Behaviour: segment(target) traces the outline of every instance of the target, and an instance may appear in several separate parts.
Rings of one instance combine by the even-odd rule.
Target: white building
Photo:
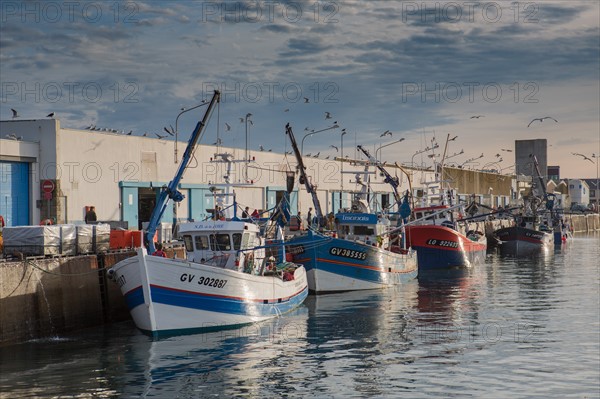
[[[569,196],[571,200],[571,204],[582,204],[586,206],[590,203],[590,192],[588,184],[584,180],[580,179],[568,179]]]
[[[38,224],[42,219],[51,218],[60,223],[78,223],[83,222],[87,206],[95,206],[99,221],[127,221],[130,228],[135,229],[148,220],[160,189],[172,179],[178,166],[174,160],[174,141],[108,132],[62,128],[58,119],[0,121],[0,211],[8,225]],[[240,206],[266,210],[274,207],[286,188],[286,170],[295,171],[296,162],[293,156],[269,152],[250,151],[251,163],[235,163],[231,175],[232,183],[252,181],[255,185],[236,188],[237,200]],[[180,185],[180,190],[185,196],[184,200],[165,212],[163,221],[182,220],[200,220],[208,217],[215,204],[214,197],[209,189],[216,183],[224,183],[225,164],[212,162],[218,147],[199,145]],[[324,212],[328,213],[350,205],[351,191],[359,190],[360,186],[350,181],[354,175],[340,174],[341,162],[307,157],[305,161],[308,173],[318,187],[317,192]],[[390,188],[378,173],[371,176],[371,187],[377,193],[371,197],[375,209],[394,203]],[[294,214],[300,209],[305,216],[312,205],[311,199],[297,180],[291,197],[291,210]],[[238,161],[244,158],[244,149],[220,147],[219,153],[230,152]],[[408,179],[398,170],[402,191],[409,188]],[[362,171],[361,166],[352,166],[346,162],[343,167],[345,171]],[[179,142],[179,156],[183,155],[187,142]],[[340,205],[341,176],[344,176],[344,190]],[[408,157],[412,150],[399,150]],[[413,189],[419,188],[418,182],[413,182]],[[353,153],[353,149],[346,147],[346,153]]]

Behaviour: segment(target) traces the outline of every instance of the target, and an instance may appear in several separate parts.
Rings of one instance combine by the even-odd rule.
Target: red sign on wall
[[[43,195],[43,199],[47,200],[51,200],[52,198],[52,192],[44,192],[42,193]]]
[[[46,193],[51,193],[54,191],[55,187],[54,183],[50,180],[44,180],[41,187],[43,192]]]

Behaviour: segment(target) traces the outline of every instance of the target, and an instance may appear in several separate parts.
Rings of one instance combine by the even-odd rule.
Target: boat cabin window
[[[193,245],[192,237],[189,235],[184,235],[183,237],[186,251],[190,252],[194,250]]]
[[[227,251],[231,250],[231,247],[230,238],[228,234],[212,234],[211,237],[211,249],[214,251]]]
[[[365,235],[370,236],[374,235],[374,229],[368,226],[363,226],[357,225],[356,227],[355,225],[353,231],[355,235]]]
[[[240,233],[234,233],[233,235],[232,233],[233,246],[234,250],[240,250],[242,241],[242,234]]]
[[[249,242],[250,238],[250,234],[248,233],[244,233],[242,237],[242,241],[241,246],[242,249],[246,249],[250,247]]]
[[[208,236],[202,235],[197,235],[199,236],[195,236],[195,244],[196,250],[208,250],[209,248],[209,243]]]

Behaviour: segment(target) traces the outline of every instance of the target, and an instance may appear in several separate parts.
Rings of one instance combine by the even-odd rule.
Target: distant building
[[[542,190],[537,179],[537,174],[533,157],[534,155],[537,159],[540,172],[544,181],[544,186],[546,183],[548,178],[547,153],[547,139],[532,139],[530,140],[515,140],[515,171],[517,175],[531,176],[533,178],[532,182],[534,189],[535,195],[542,195]]]
[[[598,211],[600,208],[600,193],[599,180],[597,179],[583,179],[587,184],[589,188],[589,202],[594,205],[594,210]]]
[[[547,169],[547,176],[548,180],[552,180],[558,184],[560,180],[560,166],[548,166]]]
[[[588,185],[585,180],[581,179],[568,179],[567,184],[568,184],[569,194],[571,200],[571,204],[581,204],[587,206],[590,201],[590,190]]]

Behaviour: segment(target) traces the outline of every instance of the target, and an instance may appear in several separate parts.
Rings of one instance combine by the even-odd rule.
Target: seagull
[[[330,156],[328,156],[324,159],[330,159]]]
[[[318,158],[320,154],[320,152],[319,152],[313,156],[315,157],[313,158]]]
[[[242,117],[238,118],[240,119],[240,123],[244,123],[244,118]]]
[[[253,125],[253,121],[252,120],[248,120],[248,122],[251,124],[249,125]]]
[[[450,141],[454,141],[459,137],[457,135],[452,138],[448,140]]]
[[[497,153],[495,156],[498,158],[502,157],[501,156],[501,154]]]
[[[141,136],[146,137],[147,137],[147,132],[146,132]]]
[[[291,109],[288,108],[284,109],[283,113],[284,112],[289,112],[290,110]]]
[[[162,139],[166,137],[167,136],[158,135],[160,134],[156,133],[154,134],[160,139]]]
[[[305,155],[307,156],[305,157],[310,157],[313,155],[310,153]]]
[[[470,119],[479,119],[480,117],[484,117],[484,115],[473,115],[475,116],[471,116]]]
[[[592,163],[594,163],[594,161],[588,157],[583,154],[577,153],[572,153],[573,155],[580,156],[585,160],[589,160]]]
[[[13,118],[18,118],[19,116],[17,110],[11,108],[12,114],[12,118],[15,119]]]
[[[128,135],[132,135],[132,132],[134,131],[130,130],[127,134]]]
[[[55,114],[56,113],[52,112],[48,114],[47,117],[49,118],[53,118]]]
[[[331,115],[330,112],[325,112],[325,119],[331,119]]]
[[[269,149],[268,152],[272,152],[272,149]]]
[[[334,145],[330,145],[330,148],[333,148],[337,151],[335,152],[339,152],[339,151],[338,147]]]
[[[230,131],[231,130],[231,126],[227,123],[225,123],[226,131]]]
[[[216,142],[211,145],[219,146],[221,145],[222,141],[220,138],[217,138]]]
[[[310,100],[308,99],[310,98],[304,97],[304,103],[309,103]]]
[[[305,129],[303,130],[308,131],[309,129],[309,127],[305,127]]]
[[[510,152],[514,152],[512,150],[508,149],[501,149],[501,151]]]
[[[13,140],[17,140],[17,136],[14,134],[8,134],[4,136],[7,138]]]
[[[164,127],[164,131],[170,135],[173,136],[173,133],[166,127]]]
[[[385,132],[380,135],[380,137],[385,137],[387,135],[392,136],[392,132],[388,130],[385,131]]]
[[[285,154],[287,155],[291,155],[292,153],[292,151],[286,151]]]
[[[264,151],[264,147],[261,145],[259,145],[259,149],[260,151]]]
[[[530,126],[533,122],[537,120],[538,121],[542,122],[546,119],[551,119],[558,123],[558,121],[552,117],[548,116],[544,117],[538,118],[535,118],[529,123],[527,127],[531,127]]]

